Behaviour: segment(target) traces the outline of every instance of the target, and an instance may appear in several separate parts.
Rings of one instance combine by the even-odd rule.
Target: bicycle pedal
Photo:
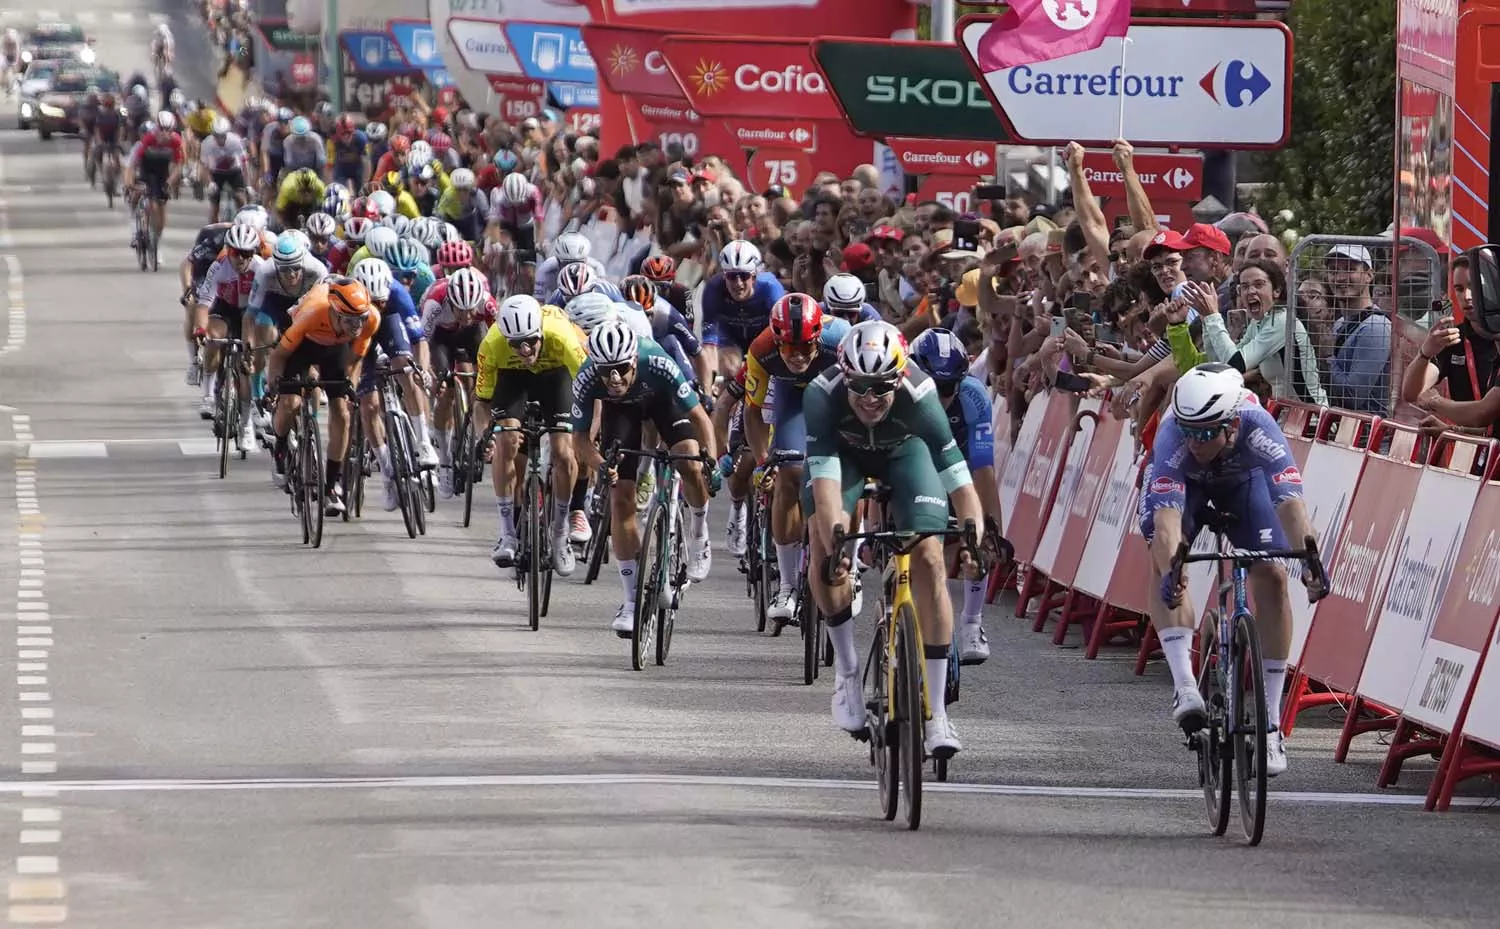
[[[957,750],[950,746],[940,746],[927,756],[929,760],[946,761],[950,760],[957,755]]]
[[[625,632],[615,631],[617,638],[628,640],[632,638],[632,632]]]
[[[870,729],[867,727],[858,731],[848,733],[851,738],[858,742],[867,743],[870,741]]]

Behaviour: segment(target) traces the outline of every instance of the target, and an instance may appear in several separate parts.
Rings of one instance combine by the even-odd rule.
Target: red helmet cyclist
[[[643,275],[629,275],[621,283],[621,293],[626,301],[636,303],[644,310],[649,312],[653,309],[657,295],[655,285]]]
[[[791,293],[782,297],[772,308],[770,325],[774,341],[778,346],[795,345],[806,345],[816,342],[821,336],[823,325],[823,312],[817,301],[807,294]]]
[[[647,258],[641,266],[641,274],[655,283],[671,283],[675,281],[675,262],[670,256],[658,255]]]

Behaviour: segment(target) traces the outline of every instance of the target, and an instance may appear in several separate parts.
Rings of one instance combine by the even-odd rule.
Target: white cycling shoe
[[[619,637],[626,638],[632,636],[634,625],[634,611],[633,604],[626,604],[619,607],[611,624],[611,628]]]
[[[866,712],[862,693],[860,674],[837,675],[832,700],[832,712],[835,723],[838,727],[851,734],[856,734],[867,729]]]
[[[990,657],[990,650],[982,623],[978,621],[966,621],[961,624],[959,631],[959,646],[960,664],[965,666],[982,664]]]
[[[706,538],[702,539],[689,538],[686,543],[687,559],[687,578],[694,583],[706,580],[710,573],[712,560],[710,540]]]
[[[1268,733],[1267,742],[1266,769],[1267,777],[1275,777],[1286,772],[1288,768],[1288,760],[1285,750],[1283,736],[1281,732],[1274,730]]]
[[[928,757],[944,759],[953,757],[962,749],[954,726],[950,719],[946,715],[925,721],[924,749]]]
[[[558,576],[563,577],[571,576],[576,569],[577,562],[575,553],[569,541],[566,531],[555,535],[552,541],[553,549],[553,569]]]

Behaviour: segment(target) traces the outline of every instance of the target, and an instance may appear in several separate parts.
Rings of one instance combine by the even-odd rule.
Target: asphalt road
[[[0,868],[7,872],[11,924],[115,927],[336,927],[643,926],[1242,926],[1323,927],[1494,926],[1500,825],[1479,787],[1447,816],[1420,812],[1430,762],[1412,762],[1400,790],[1373,790],[1383,746],[1363,736],[1346,765],[1331,762],[1338,719],[1305,715],[1290,746],[1291,772],[1275,783],[1265,844],[1254,850],[1207,836],[1190,760],[1169,724],[1166,670],[1133,676],[1124,650],[1087,662],[1076,647],[1057,649],[998,604],[987,614],[995,658],[969,673],[954,717],[966,746],[945,789],[930,788],[920,833],[880,821],[867,757],[829,719],[830,680],[801,687],[799,641],[757,637],[741,580],[721,550],[710,580],[694,589],[667,667],[631,672],[625,644],[607,630],[619,592],[611,572],[593,587],[560,580],[541,632],[526,632],[521,594],[487,562],[494,513],[486,500],[467,532],[444,502],[426,538],[408,541],[391,513],[328,526],[323,550],[307,551],[260,454],[218,481],[195,390],[185,387],[174,274],[135,271],[125,218],[82,182],[77,143],[0,129],[0,256],[7,270],[7,322],[0,364],[0,507],[17,515],[0,533],[0,583],[17,588],[17,639],[0,641],[18,686],[0,689]],[[129,70],[144,54],[148,10],[117,0],[119,17],[91,5],[105,61]],[[163,254],[175,264],[202,218],[200,203],[175,203]]]

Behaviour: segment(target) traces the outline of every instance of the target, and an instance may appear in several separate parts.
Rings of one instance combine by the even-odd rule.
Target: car
[[[44,59],[32,60],[26,72],[19,80],[18,107],[17,115],[19,127],[24,130],[31,129],[35,124],[38,100],[49,90],[56,76],[65,65],[63,61]]]
[[[87,37],[81,28],[75,24],[56,22],[48,22],[35,25],[23,40],[20,58],[23,67],[28,67],[32,61],[43,59],[72,59],[91,66],[95,61],[94,40]]]
[[[50,88],[38,101],[35,122],[41,140],[49,140],[54,133],[79,134],[79,110],[90,86],[96,86],[101,91],[117,94],[121,91],[118,73],[105,69],[65,68],[57,73]]]

